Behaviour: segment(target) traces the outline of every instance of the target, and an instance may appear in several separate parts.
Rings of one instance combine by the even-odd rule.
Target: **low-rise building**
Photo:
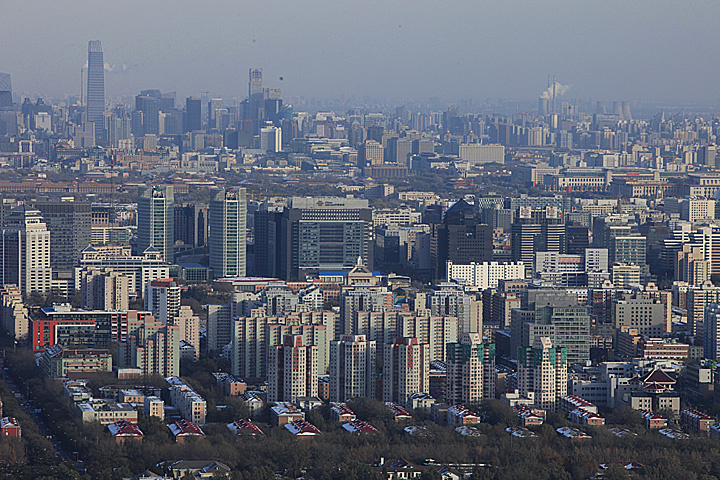
[[[358,419],[356,419],[342,425],[343,429],[351,433],[379,433],[373,426],[366,422]]]
[[[157,417],[161,420],[164,420],[164,401],[160,398],[156,396],[145,396],[144,399],[144,405],[143,412],[145,416]]]
[[[44,374],[49,377],[54,379],[83,377],[90,374],[112,371],[112,357],[108,350],[102,349],[65,349],[61,345],[57,344],[46,349],[40,358],[40,367]]]
[[[239,399],[248,407],[251,417],[253,417],[259,413],[263,407],[264,403],[260,397],[256,394],[252,392],[246,392],[240,395],[239,394]]]
[[[237,435],[250,435],[254,436],[258,435],[265,435],[260,428],[249,420],[241,419],[227,425],[227,428],[233,433]]]
[[[228,478],[231,471],[230,467],[225,464],[218,461],[209,461],[205,460],[197,461],[193,461],[181,460],[170,465],[170,471],[173,479],[192,478],[202,479],[221,478]]]
[[[63,394],[73,402],[77,403],[78,402],[89,401],[92,397],[92,393],[87,386],[87,380],[68,380],[63,383]]]
[[[528,408],[519,404],[518,406],[513,407],[513,409],[520,419],[524,427],[531,426],[538,426],[543,424],[546,416],[546,412],[544,410]]]
[[[97,421],[103,425],[108,425],[123,420],[128,422],[137,423],[138,417],[138,413],[130,404],[117,402],[109,400],[90,399],[89,401],[81,402],[76,404],[78,415],[82,421],[87,422]]]
[[[170,390],[170,398],[172,406],[178,409],[183,418],[199,425],[204,425],[206,420],[207,406],[205,400],[188,385],[183,382],[177,377],[169,377],[165,380],[171,385]]]
[[[411,415],[402,407],[391,402],[386,402],[386,405],[393,415],[395,421],[398,422],[412,419],[412,415]]]
[[[710,427],[715,424],[715,420],[711,417],[704,413],[694,409],[685,409],[681,411],[679,421],[681,426],[687,431],[696,434],[702,434],[707,435],[710,431]]]
[[[451,426],[462,425],[474,425],[480,423],[480,417],[466,408],[462,405],[454,405],[447,410],[447,425]]]
[[[115,439],[117,444],[122,444],[129,440],[132,441],[143,442],[144,434],[136,424],[128,422],[124,420],[118,421],[107,425],[108,429]]]
[[[593,404],[580,397],[572,395],[568,395],[560,398],[560,408],[562,411],[571,412],[576,409],[581,408],[586,411],[593,413],[598,413],[598,408]]]
[[[557,433],[573,441],[585,440],[593,438],[591,436],[575,428],[569,427],[561,427],[556,429]]]
[[[357,418],[353,411],[348,408],[347,404],[343,403],[331,403],[331,407],[330,410],[333,420],[341,422],[351,422]]]
[[[184,443],[190,439],[204,437],[205,435],[201,428],[196,424],[181,418],[181,420],[167,426],[173,436],[176,443]]]
[[[303,419],[299,419],[284,425],[287,430],[294,435],[301,438],[313,437],[321,434],[320,430],[317,427]]]
[[[586,425],[597,426],[605,424],[605,418],[598,414],[599,413],[589,411],[582,408],[578,408],[570,412],[569,417],[572,423],[582,425]]]
[[[650,430],[654,429],[658,429],[667,427],[667,419],[664,417],[658,414],[648,410],[639,410],[639,412],[645,421],[645,427]]]
[[[11,438],[20,438],[22,435],[21,427],[19,423],[16,418],[7,416],[0,419],[0,437]]]
[[[293,405],[288,403],[281,402],[270,408],[271,414],[271,423],[275,426],[283,426],[298,420],[305,420],[305,413]]]

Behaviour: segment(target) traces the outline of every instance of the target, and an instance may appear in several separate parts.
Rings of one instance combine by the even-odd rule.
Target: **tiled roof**
[[[232,432],[236,434],[263,435],[265,435],[260,428],[253,423],[247,420],[241,419],[227,425],[227,428]]]
[[[121,420],[108,425],[108,430],[115,436],[144,436],[143,432],[139,428],[136,424],[131,423],[124,420]]]
[[[304,420],[296,420],[285,425],[285,428],[292,433],[297,436],[312,436],[321,434],[321,432],[312,424]]]
[[[366,422],[358,419],[349,422],[342,425],[342,427],[346,430],[352,433],[376,433],[378,432],[373,426]]]
[[[205,435],[199,426],[192,422],[182,419],[168,426],[174,436],[203,436]]]

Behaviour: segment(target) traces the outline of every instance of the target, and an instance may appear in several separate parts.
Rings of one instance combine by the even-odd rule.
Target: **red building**
[[[121,420],[108,425],[108,429],[115,438],[117,444],[122,444],[129,440],[134,441],[142,442],[144,435],[137,425],[123,420]]]
[[[3,417],[0,421],[0,437],[17,438],[21,438],[21,428],[17,420],[13,417]]]
[[[205,435],[201,428],[199,426],[192,422],[183,419],[168,426],[174,438],[176,443],[184,443],[188,441],[188,439],[204,437]]]

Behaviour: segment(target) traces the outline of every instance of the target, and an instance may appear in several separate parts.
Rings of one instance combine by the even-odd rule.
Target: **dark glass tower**
[[[105,108],[104,67],[102,46],[100,40],[94,40],[89,42],[88,51],[87,88],[87,121],[95,123],[95,135],[97,139],[105,139],[104,130],[104,121],[103,116]]]

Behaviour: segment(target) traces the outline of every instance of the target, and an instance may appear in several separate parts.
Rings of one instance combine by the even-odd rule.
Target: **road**
[[[3,378],[6,384],[14,394],[23,409],[33,420],[37,425],[42,435],[51,441],[59,458],[63,461],[73,458],[63,445],[58,441],[53,433],[44,421],[39,414],[35,413],[35,408],[13,381],[8,375],[4,375]]]

